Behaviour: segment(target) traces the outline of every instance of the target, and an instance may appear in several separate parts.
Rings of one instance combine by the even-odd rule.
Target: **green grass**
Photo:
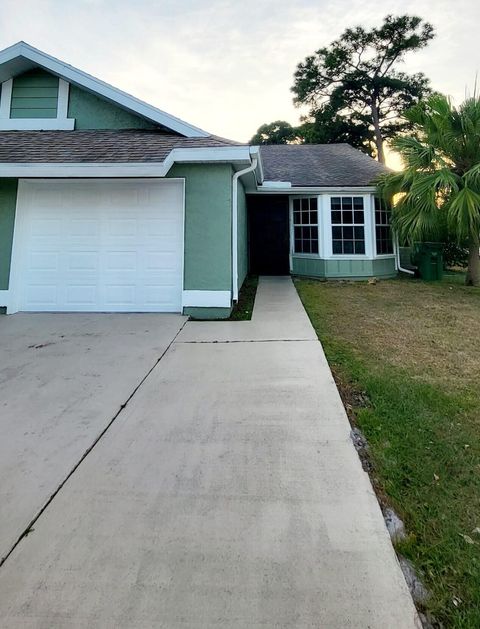
[[[344,398],[353,406],[349,414],[368,438],[373,466],[372,479],[382,500],[387,500],[404,518],[409,535],[396,549],[413,561],[432,595],[426,607],[445,627],[480,628],[480,533],[480,467],[480,290],[461,286],[461,277],[454,275],[432,284],[410,279],[386,281],[371,285],[362,282],[328,283],[311,280],[296,280],[297,289],[321,341]]]
[[[246,278],[239,293],[239,298],[232,311],[229,320],[234,321],[241,321],[250,320],[252,315],[254,304],[258,283],[258,275],[248,275]]]

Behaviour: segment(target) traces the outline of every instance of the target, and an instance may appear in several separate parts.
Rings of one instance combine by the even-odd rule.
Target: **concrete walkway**
[[[19,543],[0,570],[0,615],[3,628],[215,628],[414,629],[417,617],[392,548],[372,488],[350,440],[348,422],[325,358],[289,278],[274,278],[260,281],[253,320],[246,323],[189,323],[122,412],[36,522],[33,531]]]

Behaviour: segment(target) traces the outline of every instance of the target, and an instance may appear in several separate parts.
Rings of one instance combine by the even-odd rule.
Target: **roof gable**
[[[40,67],[72,84],[106,100],[121,108],[146,120],[164,127],[186,137],[208,137],[208,133],[142,101],[120,90],[37,49],[24,42],[20,42],[0,52],[0,82],[6,81],[35,68]]]

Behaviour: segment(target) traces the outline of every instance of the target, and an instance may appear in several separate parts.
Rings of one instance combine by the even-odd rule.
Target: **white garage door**
[[[10,311],[180,312],[182,307],[183,241],[183,181],[173,180],[21,180],[19,186],[10,290]]]

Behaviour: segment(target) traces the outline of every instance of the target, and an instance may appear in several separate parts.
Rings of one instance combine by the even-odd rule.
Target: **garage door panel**
[[[72,306],[94,306],[98,300],[98,288],[97,284],[86,285],[82,284],[76,285],[71,283],[66,289],[65,302]]]
[[[183,280],[183,189],[180,182],[159,180],[121,182],[111,180],[65,181],[20,181],[14,251],[15,285],[19,310],[80,311],[180,311]]]
[[[28,256],[28,264],[27,269],[32,272],[36,272],[37,271],[41,272],[48,271],[57,271],[59,267],[58,260],[58,253],[53,253],[37,251],[38,252],[31,252]]]
[[[98,273],[99,267],[99,256],[97,252],[89,251],[91,252],[81,251],[74,251],[67,254],[67,268],[71,271],[75,271],[82,272],[89,271],[94,273]]]

